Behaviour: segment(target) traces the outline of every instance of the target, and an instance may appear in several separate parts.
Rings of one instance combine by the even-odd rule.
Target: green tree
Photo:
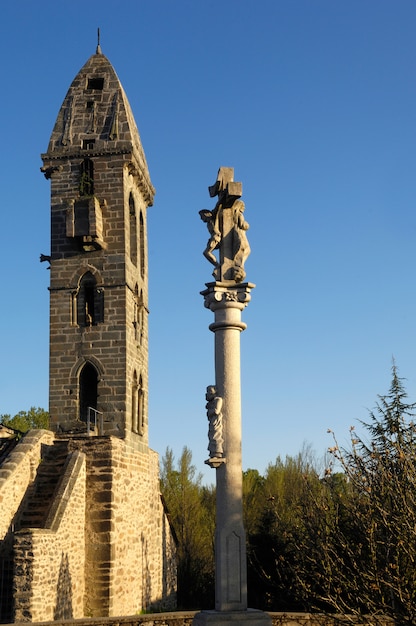
[[[244,495],[245,509],[255,509],[256,514],[246,510],[245,517],[249,522],[246,526],[248,542],[248,559],[249,601],[260,608],[281,611],[305,609],[303,599],[297,592],[297,572],[299,568],[299,560],[303,558],[297,547],[303,540],[304,529],[303,514],[303,504],[308,488],[304,477],[309,476],[309,483],[319,483],[318,473],[315,468],[316,462],[309,448],[305,448],[295,457],[288,456],[284,461],[279,457],[267,467],[264,477],[256,476],[253,469],[245,478],[253,488]]]
[[[33,428],[36,429],[49,429],[49,413],[42,408],[38,407],[32,407],[27,411],[21,411],[12,417],[10,414],[0,414],[0,422],[4,425],[24,433]]]
[[[258,526],[259,520],[265,501],[265,481],[263,476],[255,469],[249,469],[243,473],[243,507],[244,525],[246,533],[248,536],[255,532]]]
[[[414,422],[416,403],[408,403],[403,383],[393,365],[391,386],[387,395],[379,397],[375,410],[370,413],[368,422],[360,422],[368,438],[357,435],[355,428],[351,428],[351,448],[347,451],[341,449],[334,437],[334,445],[330,450],[334,466],[342,467],[343,477],[328,473],[321,483],[322,491],[312,498],[309,492],[308,507],[312,514],[305,517],[308,527],[302,549],[307,556],[298,572],[299,587],[316,607],[323,606],[344,614],[357,615],[369,614],[374,623],[377,616],[384,615],[392,618],[397,625],[416,623],[416,428]]]
[[[162,460],[161,473],[161,489],[178,542],[177,552],[178,556],[178,608],[199,608],[212,606],[214,601],[214,550],[215,512],[215,492],[213,488],[201,486],[202,475],[197,473],[195,467],[192,463],[192,452],[185,446],[176,464],[172,450],[168,447]]]

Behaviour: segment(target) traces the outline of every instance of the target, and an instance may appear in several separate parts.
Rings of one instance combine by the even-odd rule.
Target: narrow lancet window
[[[95,278],[91,272],[87,272],[82,277],[79,284],[79,288],[77,296],[77,322],[80,327],[88,327],[93,326],[104,321],[104,294],[103,289],[97,287]]]
[[[80,171],[80,177],[79,190],[80,196],[92,196],[94,193],[94,167],[92,159],[84,159],[81,164]]]
[[[131,418],[132,424],[132,431],[137,433],[138,431],[138,383],[136,370],[133,375],[132,392],[132,409],[131,407],[132,414]]]
[[[133,195],[130,191],[129,202],[129,216],[130,238],[130,258],[133,264],[137,266],[137,222],[135,206]]]
[[[88,361],[83,367],[80,373],[79,380],[79,417],[82,422],[87,422],[89,408],[97,410],[98,392],[98,373],[94,366]]]
[[[132,431],[143,436],[144,432],[144,396],[142,375],[137,380],[137,374],[135,371],[133,376],[132,391]]]
[[[134,289],[133,304],[133,321],[135,341],[138,342],[139,340],[140,327],[139,324],[139,294],[137,282]]]
[[[140,210],[140,270],[141,276],[144,280],[145,274],[145,267],[146,263],[145,252],[145,248],[144,225],[144,221],[142,212]]]
[[[142,375],[139,379],[138,390],[138,408],[137,412],[138,430],[139,434],[142,435],[144,434],[144,395]]]

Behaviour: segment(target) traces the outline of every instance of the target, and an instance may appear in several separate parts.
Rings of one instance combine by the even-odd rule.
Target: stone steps
[[[19,522],[20,529],[29,528],[43,528],[58,485],[63,473],[66,460],[68,455],[67,441],[59,441],[47,447],[42,456],[42,459],[38,467],[35,479],[21,514]]]

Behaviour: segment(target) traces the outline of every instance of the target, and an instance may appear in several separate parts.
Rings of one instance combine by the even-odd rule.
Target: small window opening
[[[87,89],[102,90],[104,86],[104,78],[100,77],[96,77],[94,78],[89,78],[88,81],[87,85]]]
[[[94,101],[87,101],[87,105],[86,103],[87,109],[91,109],[94,108]]]
[[[82,149],[87,150],[93,150],[95,145],[95,140],[93,139],[84,139],[82,142]]]
[[[94,194],[94,165],[92,159],[84,159],[80,167],[80,175],[79,192],[81,196],[90,196]]]

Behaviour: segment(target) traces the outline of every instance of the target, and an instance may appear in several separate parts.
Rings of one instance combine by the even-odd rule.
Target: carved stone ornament
[[[232,287],[226,284],[212,283],[208,283],[206,289],[200,293],[204,296],[204,303],[205,307],[213,311],[219,308],[225,308],[230,307],[242,310],[247,306],[251,299],[250,291],[255,285],[251,283],[246,283]]]
[[[44,175],[47,180],[50,179],[55,172],[61,172],[63,169],[62,165],[57,166],[57,165],[51,166],[53,165],[47,166],[46,165],[42,167],[41,166],[40,170]]]
[[[250,253],[250,248],[246,233],[250,225],[245,221],[244,214],[245,205],[241,199],[242,191],[242,183],[233,181],[234,169],[227,167],[221,167],[218,172],[216,183],[208,188],[211,197],[218,196],[218,200],[213,210],[199,210],[200,218],[206,223],[210,236],[203,254],[214,267],[213,275],[216,281],[231,283],[242,283],[246,276],[244,265],[246,260]],[[213,253],[218,250],[218,257]]]
[[[205,462],[212,467],[217,467],[225,462],[224,451],[222,412],[223,399],[217,395],[217,390],[215,386],[212,385],[207,387],[206,392],[206,404],[207,416],[209,424],[208,436],[209,440],[208,450],[209,452],[209,459]]]

